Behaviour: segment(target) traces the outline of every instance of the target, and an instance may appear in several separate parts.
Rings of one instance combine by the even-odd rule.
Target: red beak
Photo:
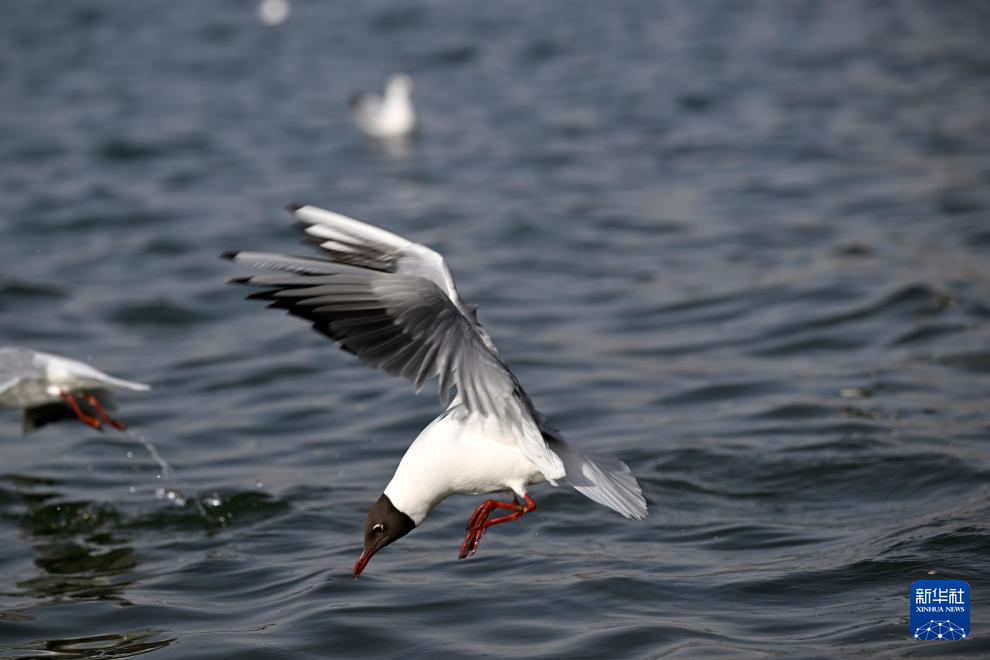
[[[354,579],[358,578],[377,551],[382,547],[381,542],[372,546],[365,548],[355,563],[353,573]]]

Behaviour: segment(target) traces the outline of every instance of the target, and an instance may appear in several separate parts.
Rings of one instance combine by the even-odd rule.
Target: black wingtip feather
[[[245,285],[250,286],[251,277],[247,276],[243,277],[232,278],[228,280],[228,284],[237,285]]]
[[[239,253],[239,251],[225,251],[220,254],[221,258],[233,261]]]
[[[286,205],[285,208],[288,211],[293,214],[300,209],[308,205],[296,203],[293,202]]]

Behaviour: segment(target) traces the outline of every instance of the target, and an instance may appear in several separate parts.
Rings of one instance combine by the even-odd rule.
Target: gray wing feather
[[[610,508],[627,518],[640,519],[647,517],[648,513],[647,505],[638,483],[626,464],[611,456],[585,454],[571,444],[565,442],[554,429],[553,435],[545,437],[551,449],[562,459],[565,469],[567,482],[579,492],[594,501]]]
[[[467,408],[485,414],[509,414],[508,408],[519,407],[512,399],[517,384],[500,359],[491,351],[466,317],[435,283],[421,277],[377,272],[363,276],[308,276],[301,288],[299,277],[294,275],[282,280],[268,275],[260,282],[250,277],[245,283],[270,288],[251,297],[269,300],[271,305],[310,320],[318,331],[330,337],[370,366],[379,367],[391,374],[405,376],[420,387],[428,377],[440,376],[440,395],[447,404],[450,388],[456,387]]]
[[[0,393],[15,386],[24,379],[35,377],[42,374],[43,370],[35,363],[36,352],[32,350],[18,347],[2,347],[0,351]]]
[[[4,392],[9,389],[15,386],[21,381],[21,377],[0,374],[0,393]]]
[[[419,390],[430,377],[438,377],[440,398],[447,405],[453,388],[467,411],[504,418],[520,429],[521,449],[551,479],[563,477],[564,469],[560,459],[549,450],[540,432],[541,417],[499,355],[489,336],[476,319],[473,309],[461,303],[443,258],[434,251],[379,228],[315,207],[306,206],[293,209],[308,240],[322,248],[325,260],[252,252],[228,254],[235,262],[280,272],[239,279],[235,282],[264,289],[248,297],[267,300],[271,306],[309,320],[314,328],[368,365],[411,380]]]

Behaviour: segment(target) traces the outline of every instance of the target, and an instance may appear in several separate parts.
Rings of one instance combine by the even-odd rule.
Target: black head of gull
[[[451,495],[510,492],[512,500],[486,499],[469,518],[459,557],[474,555],[487,528],[518,519],[537,508],[526,486],[566,480],[576,491],[628,518],[641,519],[647,515],[647,506],[635,477],[623,462],[610,457],[586,454],[568,442],[538,411],[499,354],[487,330],[478,322],[474,307],[462,302],[443,257],[432,249],[366,223],[313,206],[289,206],[307,240],[321,249],[319,258],[241,251],[224,255],[237,263],[273,271],[233,280],[262,290],[249,296],[309,321],[315,329],[368,365],[411,380],[419,391],[427,379],[438,378],[443,411],[410,445],[365,523],[363,550],[354,567],[354,577],[360,575],[374,554],[423,523],[434,507]]]
[[[355,578],[359,576],[374,555],[381,549],[409,533],[416,525],[410,517],[396,508],[386,494],[382,494],[379,499],[369,511],[364,526],[364,549],[355,564],[353,574]]]

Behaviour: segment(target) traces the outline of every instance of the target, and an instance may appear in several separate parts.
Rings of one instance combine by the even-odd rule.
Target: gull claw
[[[64,390],[60,390],[59,395],[70,407],[81,422],[99,431],[104,432],[103,425],[100,419],[90,415],[81,410],[73,394]]]
[[[481,525],[469,531],[461,547],[459,555],[459,559],[464,559],[475,554],[480,544],[481,538],[484,533],[486,528]]]
[[[525,505],[520,504],[517,497],[513,497],[512,504],[495,500],[487,500],[474,511],[467,524],[467,533],[459,554],[459,560],[474,555],[477,550],[483,535],[490,526],[515,520],[536,508],[535,502],[526,493],[525,498]],[[494,510],[499,508],[510,510],[509,514],[490,520],[489,517]]]

